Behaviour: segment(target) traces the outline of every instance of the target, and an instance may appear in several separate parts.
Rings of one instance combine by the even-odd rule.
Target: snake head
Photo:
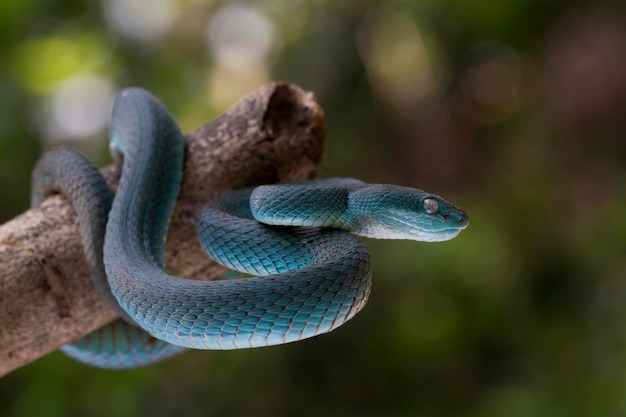
[[[362,236],[386,239],[405,239],[432,242],[451,240],[470,224],[466,213],[441,197],[418,189],[388,185],[379,184],[366,187],[354,193],[349,204],[353,210],[361,212],[360,218],[352,232]]]

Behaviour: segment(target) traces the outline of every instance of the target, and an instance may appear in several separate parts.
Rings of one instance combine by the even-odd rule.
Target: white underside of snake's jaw
[[[438,242],[450,240],[457,236],[462,229],[458,228],[443,229],[435,233],[427,232],[400,230],[394,230],[383,225],[375,221],[364,221],[352,228],[351,233],[360,236],[377,239],[385,239],[412,240],[426,242]]]

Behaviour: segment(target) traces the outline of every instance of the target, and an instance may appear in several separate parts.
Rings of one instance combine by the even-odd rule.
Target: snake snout
[[[469,224],[469,219],[467,214],[462,210],[458,209],[454,212],[443,214],[443,218],[448,222],[462,229],[466,228]]]

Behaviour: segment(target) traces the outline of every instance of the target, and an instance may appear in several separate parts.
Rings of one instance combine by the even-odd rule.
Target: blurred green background
[[[123,86],[136,85],[149,89],[167,105],[187,132],[212,119],[244,95],[270,80],[282,79],[314,92],[325,110],[330,134],[321,176],[356,176],[368,181],[414,186],[440,194],[467,210],[472,224],[456,240],[438,244],[367,240],[375,267],[373,292],[366,308],[352,321],[330,334],[287,346],[230,352],[191,352],[147,369],[117,372],[88,368],[55,352],[0,379],[0,416],[422,416],[491,417],[626,416],[626,15],[624,1],[468,0],[377,1],[275,0],[236,3],[193,0],[26,0],[0,1],[0,224],[27,209],[30,169],[46,147],[63,143],[78,147],[100,165],[108,163],[106,128],[111,97]]]

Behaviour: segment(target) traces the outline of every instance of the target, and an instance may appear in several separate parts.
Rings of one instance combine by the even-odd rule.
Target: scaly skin
[[[203,349],[234,349],[274,345],[300,340],[333,330],[354,316],[366,303],[371,287],[371,266],[368,252],[364,245],[349,233],[376,238],[397,238],[427,241],[443,241],[454,237],[469,224],[465,213],[440,197],[420,190],[388,185],[366,184],[354,179],[316,180],[234,191],[214,199],[201,210],[197,225],[199,238],[203,247],[218,263],[257,277],[232,280],[204,282],[177,278],[164,272],[163,252],[169,219],[175,204],[182,175],[183,141],[179,128],[161,103],[144,90],[133,88],[119,93],[114,104],[111,128],[111,149],[115,157],[123,159],[122,174],[106,227],[102,259],[112,294],[121,309],[120,315],[139,326],[177,352],[180,347]],[[117,348],[115,331],[136,330],[131,326],[118,321],[103,333],[91,336],[109,351]],[[152,339],[138,332],[125,341],[133,353],[122,362],[128,367],[143,363],[135,347],[146,346]],[[78,209],[82,224],[90,222],[90,212],[83,214]],[[74,347],[94,346],[79,340]],[[106,287],[103,296],[111,301]],[[87,258],[99,258],[90,252]],[[102,244],[91,242],[90,247]]]
[[[183,351],[184,349],[156,339],[135,325],[133,320],[121,308],[111,292],[106,277],[103,261],[103,247],[105,230],[112,199],[111,193],[99,171],[79,152],[70,148],[57,148],[47,152],[41,157],[33,172],[31,192],[31,206],[35,207],[52,194],[63,193],[71,200],[79,220],[79,227],[85,255],[92,280],[101,297],[121,318],[73,343],[59,348],[67,355],[83,363],[103,368],[115,369],[134,368],[158,362]]]

